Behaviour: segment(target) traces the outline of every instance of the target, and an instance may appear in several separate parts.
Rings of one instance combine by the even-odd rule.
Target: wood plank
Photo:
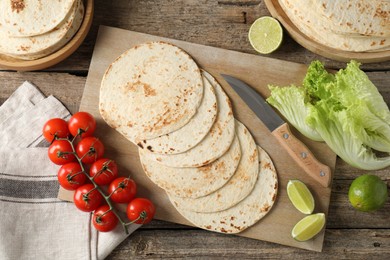
[[[153,0],[149,1],[137,0],[128,1],[122,0],[113,1],[95,0],[95,14],[92,28],[83,45],[68,59],[50,69],[52,71],[84,71],[88,69],[99,25],[106,25],[180,40],[248,53],[256,54],[246,37],[250,26],[259,16],[270,15],[263,1],[259,0],[242,0],[238,1],[226,0],[219,1],[195,0],[179,0],[163,1]],[[345,63],[324,58],[309,51],[297,44],[286,32],[284,41],[280,49],[268,57],[308,64],[315,59],[321,60],[330,68],[344,68]],[[367,64],[362,67],[367,70],[379,70],[390,69],[390,61],[379,63]]]
[[[321,258],[334,259],[386,259],[383,257],[390,255],[390,229],[367,230],[343,229],[326,229],[324,249],[322,253],[307,251],[300,249],[282,246],[275,244],[246,238],[222,235],[199,230],[191,231],[185,230],[181,231],[163,230],[138,230],[115,249],[107,259],[145,259],[172,258],[221,259],[259,258],[264,259],[270,258],[275,259],[303,259]]]
[[[29,81],[38,87],[46,96],[53,95],[57,98],[73,113],[78,111],[85,83],[86,78],[64,73],[52,73],[30,72],[0,72],[0,78],[2,79],[0,83],[0,104],[2,104],[16,89],[19,86],[25,81]]]

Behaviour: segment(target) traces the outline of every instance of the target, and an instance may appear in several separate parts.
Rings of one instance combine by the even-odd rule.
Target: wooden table
[[[94,21],[92,29],[83,45],[67,60],[45,71],[29,72],[0,71],[0,103],[1,105],[23,81],[28,80],[39,86],[44,94],[57,96],[73,113],[78,110],[98,29],[100,24],[197,43],[243,52],[255,54],[247,39],[247,35],[250,25],[256,18],[270,14],[261,0],[223,0],[217,1],[195,0],[159,0],[118,0],[114,1],[96,0]],[[139,229],[112,252],[108,259],[150,258],[181,258],[188,257],[209,259],[210,258],[315,258],[390,259],[390,200],[382,210],[370,214],[358,212],[350,206],[347,195],[349,186],[353,179],[367,172],[350,167],[338,158],[335,172],[330,206],[326,229],[324,249],[322,253],[313,252],[235,236],[229,236],[205,231],[198,229],[160,221],[155,221]],[[308,64],[315,59],[323,61],[327,68],[336,69],[345,67],[345,63],[333,61],[314,54],[306,50],[285,34],[285,39],[281,48],[268,57]],[[389,106],[390,100],[390,61],[380,63],[364,64],[362,67],[380,91]],[[390,168],[373,172],[389,182],[390,176]]]

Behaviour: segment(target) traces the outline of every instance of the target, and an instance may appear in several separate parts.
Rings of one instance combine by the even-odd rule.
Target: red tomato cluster
[[[93,136],[96,128],[96,122],[93,116],[86,112],[78,112],[71,117],[68,122],[59,118],[50,119],[43,127],[43,135],[51,144],[48,150],[48,155],[51,161],[56,164],[61,166],[58,172],[58,181],[63,188],[69,190],[74,190],[74,203],[79,210],[87,212],[93,212],[93,223],[96,229],[103,232],[111,231],[115,228],[119,220],[112,203],[128,203],[127,208],[127,215],[131,223],[145,224],[151,221],[155,213],[155,207],[150,200],[143,198],[136,198],[137,186],[133,179],[126,177],[118,177],[118,167],[114,160],[104,158],[104,145],[99,139]],[[103,192],[103,189],[107,190],[108,195]],[[129,224],[120,220],[123,225]]]

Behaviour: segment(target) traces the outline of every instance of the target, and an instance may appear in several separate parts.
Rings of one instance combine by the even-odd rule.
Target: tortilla
[[[102,117],[108,125],[115,129],[129,140],[137,144],[136,140],[151,139],[176,131],[189,122],[191,118],[195,115],[203,97],[203,84],[200,71],[194,60],[183,50],[171,44],[163,42],[149,42],[135,46],[124,53],[109,66],[104,75],[101,83],[99,109]]]
[[[2,26],[0,26],[0,52],[13,57],[28,60],[34,60],[48,55],[56,51],[66,44],[74,35],[81,25],[84,15],[84,6],[81,0],[77,0],[74,5],[71,11],[63,22],[51,31],[41,35],[26,37],[9,37]]]
[[[357,52],[370,51],[381,51],[390,48],[390,39],[387,37],[375,37],[362,35],[354,36],[346,34],[341,34],[333,32],[329,29],[328,24],[324,22],[319,18],[319,14],[313,9],[313,5],[309,5],[308,0],[304,1],[292,0],[278,0],[281,6],[290,19],[298,29],[310,39],[326,46],[340,50]]]
[[[8,35],[16,37],[20,37],[33,36],[43,34],[52,30],[62,22],[71,10],[75,0],[11,0],[2,0],[0,3],[0,24],[5,27]]]
[[[228,97],[218,83],[211,75],[204,71],[203,75],[207,78],[214,88],[216,93],[218,108],[218,112],[217,117],[212,127],[203,140],[194,147],[186,152],[178,154],[156,154],[151,152],[144,155],[149,157],[148,158],[166,166],[173,167],[199,167],[211,163],[223,155],[229,148],[233,140],[235,132],[234,122],[234,118],[231,103]]]
[[[146,174],[155,184],[164,189],[169,193],[179,197],[197,198],[208,195],[220,188],[228,182],[235,172],[239,163],[241,156],[241,151],[240,144],[236,136],[230,148],[224,155],[215,161],[207,165],[196,168],[175,168],[164,166],[153,161],[144,156],[145,152],[139,148],[140,159],[144,170]]]
[[[252,136],[244,125],[238,121],[236,121],[236,134],[239,140],[241,148],[241,159],[236,171],[229,181],[222,187],[209,195],[198,198],[186,198],[176,197],[171,194],[168,194],[172,203],[180,209],[197,212],[215,212],[227,209],[235,205],[245,198],[252,190],[256,182],[258,175],[258,151],[254,140]]]
[[[203,98],[197,112],[189,122],[181,128],[174,132],[149,140],[143,140],[142,142],[138,142],[138,146],[142,149],[147,149],[155,153],[164,154],[175,154],[184,152],[196,146],[207,134],[211,128],[217,116],[217,102],[215,92],[213,87],[206,78],[202,74],[204,89],[204,93]]]
[[[390,2],[381,0],[345,0],[341,3],[337,1],[323,0],[317,0],[315,1],[311,0],[315,10],[319,13],[320,19],[324,21],[330,29],[336,33],[343,34],[347,36],[363,36],[390,37]]]
[[[249,227],[254,225],[269,213],[276,200],[278,188],[278,182],[275,168],[268,154],[259,146],[257,148],[259,156],[258,168],[259,176],[255,185],[254,188],[249,195],[236,205],[228,209],[222,211],[209,213],[199,213],[186,210],[174,204],[179,213],[197,227],[211,231],[233,234],[241,232]]]

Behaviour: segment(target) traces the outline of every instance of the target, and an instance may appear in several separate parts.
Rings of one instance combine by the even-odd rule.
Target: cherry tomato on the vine
[[[107,204],[102,206],[101,206],[97,209],[94,212],[92,221],[95,228],[99,231],[104,232],[108,232],[114,229],[118,223],[118,219],[115,214],[111,211],[109,206]]]
[[[43,128],[43,135],[46,140],[51,143],[55,138],[55,137],[60,138],[66,138],[69,136],[68,123],[64,120],[60,118],[52,118],[46,122]]]
[[[104,153],[104,146],[103,144],[98,138],[94,137],[88,137],[84,138],[77,144],[76,149],[76,153],[83,163],[90,164],[96,161],[102,157]]]
[[[146,224],[150,222],[153,218],[155,213],[155,207],[153,203],[149,200],[144,198],[135,198],[128,204],[126,214],[127,212],[127,216],[130,221],[134,221],[134,223],[141,224]]]
[[[124,177],[120,177],[118,178],[117,178],[111,182],[108,189],[108,193],[111,194],[110,199],[115,202],[120,203],[127,203],[131,201],[135,196],[136,195],[137,187],[135,181],[131,179]]]
[[[76,160],[73,151],[71,144],[66,140],[54,140],[54,141],[50,146],[48,150],[48,155],[50,160],[54,163],[60,165],[62,165]]]
[[[98,208],[101,204],[103,200],[102,196],[97,189],[96,190],[93,184],[86,184],[82,186],[78,188],[77,188],[74,194],[74,203],[78,209],[82,211],[89,212],[93,211]]]
[[[111,183],[118,175],[118,170],[117,165],[114,161],[110,159],[102,158],[93,163],[91,166],[89,174],[98,185],[107,185]]]
[[[92,115],[86,112],[76,112],[69,120],[68,126],[70,133],[74,136],[79,135],[80,133],[82,138],[90,136],[92,136],[96,128],[96,121]]]
[[[60,183],[61,187],[62,187],[67,190],[74,190],[76,189],[85,183],[86,179],[85,175],[82,171],[80,164],[77,162],[72,162],[70,163],[64,164],[59,170],[57,175],[59,183]]]

